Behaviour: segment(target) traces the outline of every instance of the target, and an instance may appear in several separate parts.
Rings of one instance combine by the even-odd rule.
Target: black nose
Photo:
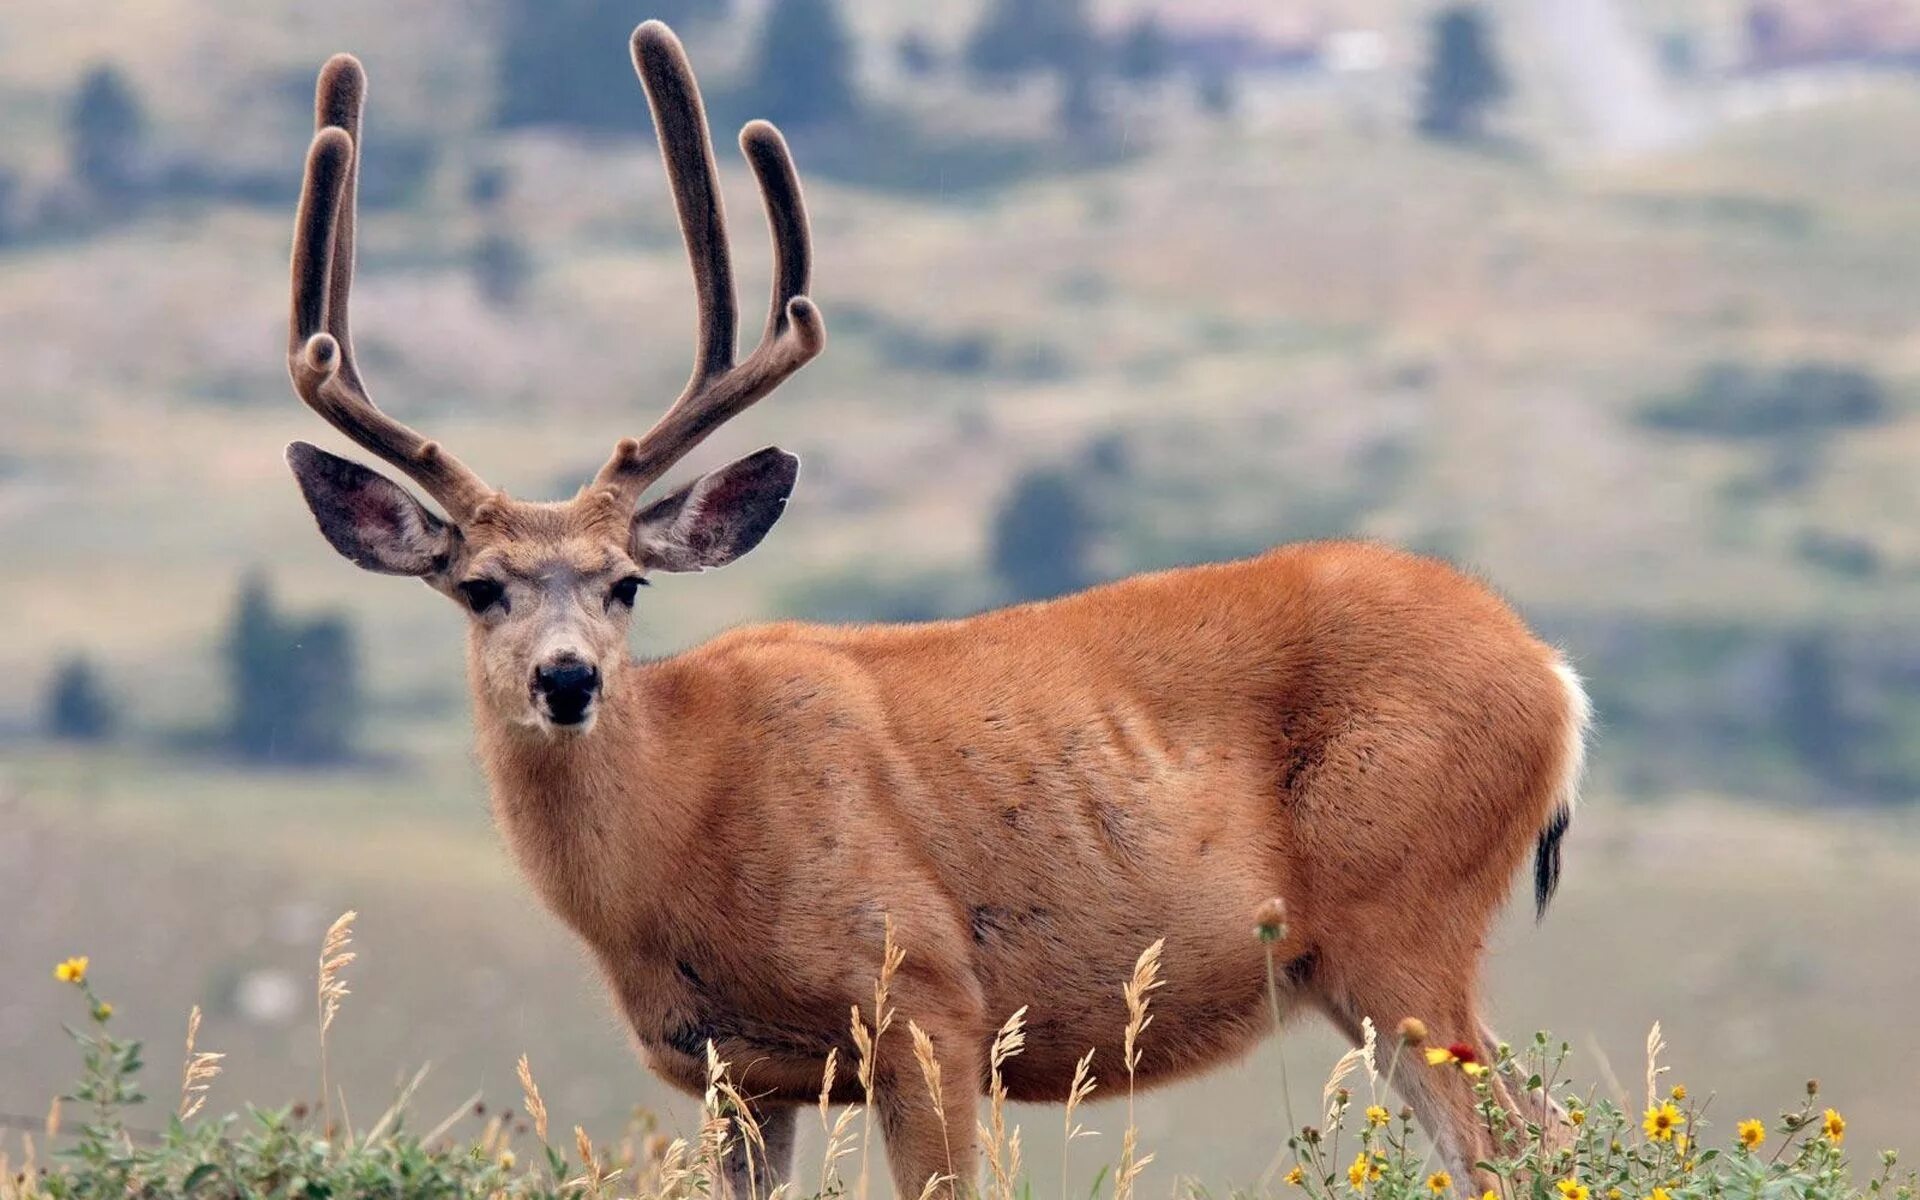
[[[544,700],[548,714],[556,724],[569,725],[580,723],[585,717],[600,688],[600,675],[596,668],[577,659],[567,658],[536,668],[534,675],[534,689]]]

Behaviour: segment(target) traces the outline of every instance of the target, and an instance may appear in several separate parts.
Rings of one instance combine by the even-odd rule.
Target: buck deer
[[[670,659],[628,657],[629,617],[648,574],[718,568],[754,548],[783,512],[799,461],[769,447],[642,505],[642,494],[715,429],[770,392],[823,349],[824,321],[809,297],[809,227],[789,150],[771,124],[751,122],[739,138],[770,218],[775,264],[771,311],[757,349],[735,362],[736,308],[720,195],[701,97],[679,42],[650,21],[632,39],[692,267],[699,321],[691,382],[644,437],[622,440],[593,480],[566,503],[516,501],[371,402],[354,356],[348,326],[364,73],[344,54],[324,66],[293,247],[289,369],[300,399],[350,439],[414,480],[445,512],[438,516],[384,476],[300,441],[286,455],[323,536],[361,568],[420,579],[467,609],[467,659],[479,744],[498,825],[537,892],[590,947],[650,1067],[674,1086],[701,1091],[709,1042],[739,1069],[767,1146],[758,1191],[786,1176],[798,1106],[816,1096],[829,1052],[850,1056],[849,1007],[869,1000],[888,917],[908,955],[894,988],[899,1010],[930,1033],[945,1090],[943,1123],[903,1035],[880,1041],[877,1109],[899,1195],[913,1197],[936,1174],[946,1196],[974,1178],[976,1111],[991,1033],[1016,1006],[1030,1005],[1027,1049],[1005,1069],[1012,1099],[1062,1100],[1083,1051],[1119,1072],[1123,982],[1141,948],[1164,936],[1168,979],[1138,1065],[1141,1084],[1172,1080],[1239,1055],[1272,1029],[1267,954],[1279,953],[1282,1008],[1319,1010],[1350,1037],[1418,1016],[1436,1040],[1493,1050],[1475,998],[1484,938],[1530,845],[1541,909],[1553,891],[1583,753],[1587,706],[1575,674],[1485,587],[1439,562],[1364,543],[1304,543],[1242,561],[1138,576],[1067,597],[940,623],[837,628],[786,623],[738,629]],[[1466,1184],[1489,1148],[1469,1078],[1405,1061],[1395,1082]],[[1284,899],[1288,927],[1275,948],[1252,937],[1251,914],[1271,896]],[[1502,1105],[1543,1102],[1494,1080]],[[736,1155],[725,1182],[740,1196],[748,1175]],[[835,1101],[859,1098],[845,1071]]]

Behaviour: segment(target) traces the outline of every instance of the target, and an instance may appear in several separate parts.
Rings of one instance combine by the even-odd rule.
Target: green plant
[[[1886,1150],[1862,1183],[1853,1180],[1843,1115],[1823,1101],[1817,1081],[1772,1121],[1747,1116],[1719,1135],[1706,1119],[1712,1097],[1664,1084],[1659,1025],[1648,1036],[1644,1102],[1578,1087],[1567,1078],[1569,1047],[1538,1034],[1522,1048],[1500,1045],[1489,1062],[1472,1046],[1429,1044],[1425,1024],[1409,1017],[1385,1047],[1367,1022],[1364,1043],[1341,1059],[1323,1090],[1315,1125],[1288,1121],[1286,1189],[1312,1200],[1444,1200],[1464,1193],[1485,1200],[1915,1200],[1915,1178]],[[411,1084],[375,1123],[363,1131],[312,1123],[304,1105],[211,1118],[200,1115],[223,1056],[197,1048],[198,1010],[190,1017],[179,1103],[160,1132],[140,1133],[125,1114],[143,1102],[141,1043],[113,1035],[114,1008],[96,993],[86,957],[59,963],[55,977],[78,992],[89,1023],[72,1034],[81,1048],[81,1078],[61,1102],[86,1108],[78,1128],[62,1129],[60,1102],[47,1117],[46,1140],[65,1143],[43,1168],[30,1138],[17,1166],[0,1148],[0,1200],[123,1200],[127,1197],[387,1198],[400,1200],[589,1200],[623,1195],[649,1200],[699,1200],[719,1193],[718,1166],[738,1138],[752,1157],[765,1151],[747,1101],[710,1045],[701,1127],[689,1140],[653,1134],[650,1118],[636,1118],[617,1142],[600,1148],[576,1125],[571,1151],[550,1141],[549,1112],[524,1055],[517,1063],[525,1115],[492,1112],[476,1132],[454,1136],[456,1127],[481,1118],[464,1106],[423,1133],[407,1125]],[[889,921],[872,1011],[854,1010],[855,1076],[863,1102],[828,1120],[838,1055],[827,1057],[819,1107],[826,1142],[814,1197],[865,1195],[871,1123],[859,1147],[859,1179],[842,1180],[837,1164],[854,1151],[855,1124],[882,1087],[918,1085],[877,1071],[876,1047],[896,1016],[890,989],[905,957]],[[1417,1134],[1410,1108],[1392,1109],[1387,1084],[1412,1072],[1457,1072],[1469,1081],[1490,1152],[1460,1181]],[[1009,1121],[1004,1066],[1024,1049],[1024,1008],[1003,1023],[988,1054],[987,1118],[981,1125],[988,1200],[1029,1198],[1034,1186],[1021,1176],[1021,1130]],[[1088,1196],[1127,1200],[1154,1155],[1141,1151],[1131,1110],[1132,1078],[1142,1040],[1153,1035],[1152,994],[1162,983],[1156,942],[1120,986],[1128,1016],[1123,1043],[1129,1113],[1117,1167],[1103,1167]],[[346,915],[330,930],[321,965],[320,1020],[338,1010]],[[938,1066],[927,1036],[908,1020],[924,1084],[944,1122],[973,1116],[946,1112]],[[1068,1146],[1080,1135],[1073,1113],[1094,1091],[1090,1052],[1078,1062],[1064,1125]],[[1253,935],[1269,948],[1285,933],[1285,910],[1274,900],[1255,913]],[[803,1171],[782,1195],[804,1197],[816,1181]],[[512,1143],[530,1133],[535,1146],[521,1159]],[[1266,1187],[1234,1196],[1273,1197]],[[1072,1195],[1063,1169],[1061,1196]]]

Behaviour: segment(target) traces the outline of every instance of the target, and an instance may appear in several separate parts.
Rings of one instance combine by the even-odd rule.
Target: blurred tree
[[[1487,114],[1510,93],[1507,75],[1498,55],[1489,18],[1477,3],[1461,3],[1448,6],[1432,17],[1432,52],[1423,77],[1419,131],[1431,137],[1458,140],[1483,137]]]
[[[965,46],[965,61],[973,74],[992,81],[1038,73],[1056,74],[1061,84],[1059,119],[1068,132],[1084,133],[1098,122],[1097,81],[1104,64],[1101,42],[1089,15],[1088,0],[992,0]]]
[[[143,173],[142,160],[147,121],[142,103],[121,70],[110,64],[97,64],[84,75],[70,102],[68,115],[69,161],[74,177],[103,201],[125,202],[137,192]]]
[[[896,58],[901,69],[907,75],[914,78],[926,78],[938,71],[942,64],[942,57],[938,48],[924,32],[919,30],[909,30],[900,36],[895,46]]]
[[[1841,701],[1840,672],[1831,634],[1817,629],[1790,637],[1785,649],[1784,677],[1779,725],[1785,739],[1804,766],[1817,775],[1843,787],[1854,781],[1854,752],[1860,731],[1847,717]]]
[[[828,124],[855,116],[859,108],[853,58],[854,44],[834,0],[774,0],[746,73],[741,102],[756,115],[788,127]]]
[[[1015,600],[1041,599],[1062,594],[1087,586],[1093,579],[1089,559],[1097,532],[1094,511],[1073,477],[1055,468],[1034,468],[1019,477],[994,516],[990,534],[991,568]]]
[[[228,741],[235,754],[254,760],[320,764],[351,759],[360,706],[359,673],[352,632],[344,617],[329,615],[303,622],[284,620],[263,577],[255,575],[243,581],[227,643],[232,689]]]
[[[966,64],[974,73],[988,77],[1007,77],[1045,71],[1061,72],[1086,67],[1096,59],[1098,39],[1088,12],[1087,0],[992,0],[968,40],[965,51]]]
[[[1847,364],[1811,361],[1774,369],[1753,368],[1739,363],[1717,362],[1704,367],[1685,391],[1656,399],[1642,407],[1638,416],[1643,424],[1665,431],[1726,438],[1778,438],[1801,442],[1813,435],[1884,422],[1890,409],[1886,386],[1872,373]]]
[[[500,127],[549,124],[592,130],[636,132],[648,129],[647,107],[631,63],[628,39],[641,20],[658,17],[679,29],[725,13],[729,0],[504,0],[500,31],[495,122]]]
[[[1120,77],[1136,84],[1151,84],[1165,78],[1173,67],[1173,51],[1171,43],[1156,14],[1147,12],[1134,19],[1123,32],[1116,48],[1115,68]]]
[[[75,655],[63,661],[56,670],[47,688],[43,703],[43,726],[48,736],[60,740],[95,742],[109,740],[117,731],[118,713],[97,670],[85,656]]]

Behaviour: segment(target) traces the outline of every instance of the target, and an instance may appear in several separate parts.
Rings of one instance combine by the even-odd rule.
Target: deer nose
[[[584,720],[598,693],[601,681],[597,668],[569,655],[535,668],[533,683],[535,691],[544,701],[548,714],[555,723],[561,725],[577,724]]]

